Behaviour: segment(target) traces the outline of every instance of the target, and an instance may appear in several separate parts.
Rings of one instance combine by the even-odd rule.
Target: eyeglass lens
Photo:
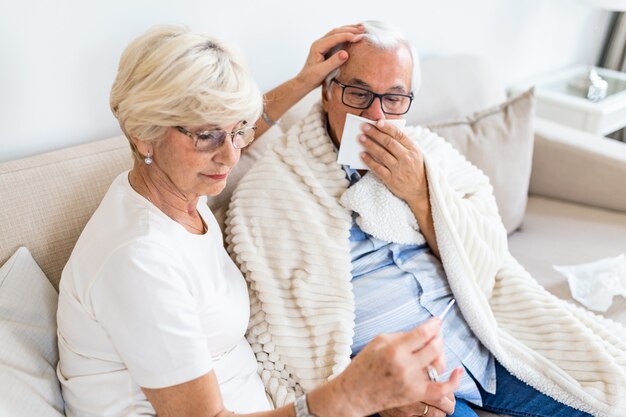
[[[370,106],[376,96],[373,92],[356,87],[346,86],[343,90],[343,100],[346,105],[357,108],[364,109]],[[385,113],[394,114],[404,114],[408,109],[411,103],[410,97],[404,95],[394,94],[384,94],[381,98],[382,109]]]
[[[202,131],[195,134],[196,138],[196,142],[195,144],[198,151],[209,151],[214,150],[222,146],[228,135],[232,137],[233,146],[238,149],[246,147],[253,141],[255,132],[254,127],[250,126],[248,127],[241,128],[230,133],[223,130],[216,130]]]

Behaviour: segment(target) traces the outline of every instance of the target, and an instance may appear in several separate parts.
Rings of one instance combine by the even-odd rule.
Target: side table
[[[541,77],[512,88],[511,91],[517,93],[535,85],[536,107],[537,116],[579,129],[604,136],[626,127],[626,73],[602,68],[596,68],[597,73],[608,82],[607,93],[605,97],[595,102],[587,99],[586,92],[576,87],[577,81],[586,77],[590,67],[582,65],[570,68]]]

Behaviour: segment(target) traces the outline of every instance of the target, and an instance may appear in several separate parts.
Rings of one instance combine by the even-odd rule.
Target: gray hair
[[[394,50],[403,44],[409,51],[412,59],[413,67],[411,82],[411,91],[415,93],[418,91],[421,84],[421,74],[418,54],[410,42],[395,28],[385,23],[378,21],[366,21],[361,23],[364,26],[365,32],[361,42],[365,41],[377,48],[383,50]],[[341,74],[341,66],[328,74],[324,82],[330,95],[330,85],[332,80]],[[330,50],[326,56],[329,57],[342,49],[344,49],[350,44],[346,42],[337,45]]]

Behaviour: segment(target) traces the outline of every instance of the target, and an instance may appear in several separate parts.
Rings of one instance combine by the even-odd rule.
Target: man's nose
[[[385,114],[382,109],[382,105],[381,98],[375,97],[373,101],[369,107],[363,111],[362,116],[368,119],[372,120],[376,120],[385,119]]]

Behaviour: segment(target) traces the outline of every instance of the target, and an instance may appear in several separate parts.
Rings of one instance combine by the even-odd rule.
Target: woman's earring
[[[150,152],[149,151],[147,155],[144,159],[144,163],[147,165],[151,165],[153,161],[152,157]]]

